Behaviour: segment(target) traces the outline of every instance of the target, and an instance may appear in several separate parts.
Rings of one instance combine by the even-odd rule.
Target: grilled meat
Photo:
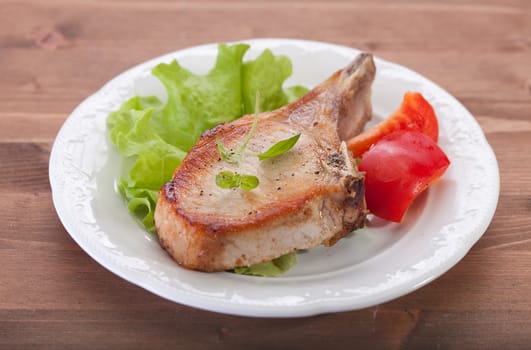
[[[253,121],[253,115],[245,116],[233,122],[220,125],[204,133],[175,172],[173,179],[162,187],[155,214],[155,222],[161,246],[183,267],[203,271],[217,271],[264,262],[296,250],[311,248],[322,244],[331,245],[348,233],[362,226],[366,215],[363,180],[343,142],[359,133],[371,116],[370,89],[376,71],[372,55],[361,53],[350,65],[334,74],[300,99],[280,109],[260,114],[257,128],[247,148],[250,153],[261,153],[278,141],[300,133],[300,139],[290,151],[276,158],[260,161],[256,157],[246,156],[242,173],[257,175],[261,184],[251,192],[238,189],[220,189],[215,182],[216,173],[226,170],[238,171],[238,166],[221,160],[216,145],[216,137],[228,148],[237,148],[248,133]]]

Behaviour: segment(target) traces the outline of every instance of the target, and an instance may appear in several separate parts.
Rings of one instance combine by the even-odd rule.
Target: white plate
[[[162,94],[156,80],[149,77],[149,70],[158,63],[177,59],[186,67],[198,73],[206,73],[213,63],[217,52],[216,45],[211,44],[178,51],[154,59],[137,66],[116,77],[77,107],[60,130],[52,150],[49,169],[54,205],[63,224],[75,241],[92,257],[102,265],[119,276],[169,300],[198,308],[230,314],[269,317],[291,317],[364,308],[391,300],[421,287],[444,273],[460,260],[485,231],[495,211],[499,193],[499,175],[496,159],[481,130],[471,114],[454,98],[431,81],[406,68],[376,58],[377,74],[373,87],[373,105],[376,121],[398,108],[405,90],[420,91],[434,106],[440,121],[440,144],[452,162],[444,177],[417,200],[401,225],[373,219],[371,228],[361,230],[330,248],[320,247],[299,255],[299,264],[284,276],[277,278],[263,278],[237,275],[230,273],[203,273],[185,270],[173,262],[151,235],[143,231],[130,215],[114,187],[114,182],[121,170],[121,158],[108,140],[105,124],[107,114],[118,107],[125,99],[135,94]],[[293,63],[293,75],[285,85],[300,84],[314,86],[351,61],[359,50],[325,43],[278,39],[247,40],[252,45],[245,58],[250,59],[266,48],[290,57]]]

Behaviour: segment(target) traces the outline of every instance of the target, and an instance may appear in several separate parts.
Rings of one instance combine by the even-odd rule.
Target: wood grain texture
[[[286,2],[280,0],[254,1],[86,0],[12,1],[0,0],[0,191],[4,204],[0,214],[0,349],[98,349],[161,348],[184,349],[240,348],[261,349],[285,348],[298,349],[329,348],[388,349],[529,349],[531,342],[531,3],[527,0],[376,1],[320,0]],[[152,57],[197,44],[244,39],[254,37],[284,37],[326,41],[370,50],[382,58],[403,64],[434,80],[459,99],[477,118],[497,156],[501,175],[501,191],[498,209],[487,232],[462,261],[436,281],[408,295],[388,303],[363,310],[295,319],[255,319],[216,314],[171,303],[124,281],[98,265],[73,242],[60,223],[53,208],[47,174],[49,152],[56,133],[73,108],[111,78],[130,67]]]

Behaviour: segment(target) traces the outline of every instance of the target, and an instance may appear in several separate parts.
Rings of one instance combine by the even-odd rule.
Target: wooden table
[[[313,348],[522,349],[531,347],[531,4],[529,0],[409,1],[405,0],[325,1],[152,1],[131,0],[113,1],[50,0],[0,1],[0,192],[4,201],[0,214],[0,349],[162,348],[181,349],[240,348]],[[57,218],[51,199],[47,170],[50,150],[56,133],[75,106],[111,78],[133,65],[167,52],[207,42],[229,41],[253,37],[288,37],[332,42],[368,50],[383,58],[405,65],[434,80],[455,96],[476,116],[497,156],[501,173],[501,194],[497,211],[487,232],[460,263],[433,283],[411,294],[388,303],[363,310],[295,319],[258,319],[230,316],[192,309],[162,299],[119,278],[95,262],[74,243]]]

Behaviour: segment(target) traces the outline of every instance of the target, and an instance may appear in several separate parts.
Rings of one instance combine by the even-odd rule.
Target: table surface
[[[358,346],[363,349],[428,348],[481,349],[530,348],[531,334],[531,6],[530,0],[410,1],[403,0],[351,1],[343,0],[281,1],[186,1],[96,0],[0,1],[0,192],[5,202],[0,214],[0,349],[89,348],[160,348],[207,349],[215,347],[236,348],[337,348]],[[238,40],[256,37],[287,37],[331,42],[368,50],[383,58],[409,67],[443,86],[471,111],[484,131],[498,158],[501,176],[501,192],[497,210],[489,229],[463,260],[436,281],[402,298],[363,310],[291,319],[265,319],[238,317],[202,311],[166,301],[115,276],[86,255],[61,226],[52,204],[48,173],[49,154],[54,137],[72,109],[115,75],[145,60],[175,50],[204,43]]]

